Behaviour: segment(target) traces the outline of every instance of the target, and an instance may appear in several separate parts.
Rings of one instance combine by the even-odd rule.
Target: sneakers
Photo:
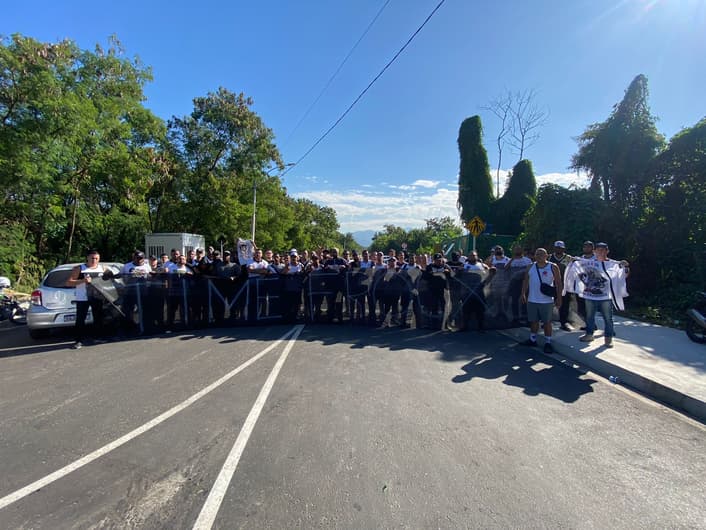
[[[613,344],[612,337],[606,336],[604,339],[604,343],[605,347],[610,348],[614,347],[613,346]]]
[[[564,331],[570,332],[574,331],[574,328],[568,323],[566,322],[560,325],[560,329]]]
[[[545,343],[544,345],[543,352],[546,354],[550,354],[554,353],[554,350],[551,343]]]
[[[537,341],[535,340],[528,339],[523,342],[520,344],[525,346],[536,347],[537,345]]]
[[[584,342],[590,342],[594,340],[594,338],[593,334],[592,334],[587,333],[579,337],[579,341]]]
[[[72,345],[71,349],[77,350],[82,348],[82,344],[80,341],[77,341]]]

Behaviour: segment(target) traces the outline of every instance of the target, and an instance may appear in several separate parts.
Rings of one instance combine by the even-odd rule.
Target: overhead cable
[[[315,99],[308,108],[299,120],[284,142],[285,146],[290,141],[292,137],[313,109],[323,95],[327,90],[358,46],[367,34],[388,4],[389,4],[390,0],[386,0],[375,16],[371,21],[360,37],[351,49]]]
[[[308,150],[290,167],[279,176],[284,177],[292,168],[298,165],[328,136],[345,117],[372,86],[395,61],[445,2],[445,0],[441,0],[428,16],[407,41],[377,75],[357,97],[337,120],[329,128],[324,134],[320,136]]]

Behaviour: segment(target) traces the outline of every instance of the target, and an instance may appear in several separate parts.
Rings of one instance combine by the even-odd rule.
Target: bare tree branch
[[[498,160],[496,172],[496,197],[500,197],[500,173],[503,149],[506,142],[505,137],[511,133],[511,129],[513,116],[512,106],[513,100],[511,92],[508,90],[505,94],[490,101],[488,105],[480,107],[482,109],[492,112],[500,121],[501,126],[496,137],[496,142],[498,153]]]
[[[539,138],[539,133],[538,129],[543,126],[548,122],[549,112],[546,107],[541,107],[536,104],[536,91],[532,89],[512,94],[511,113],[512,111],[511,132],[508,142],[512,149],[519,154],[519,160],[523,159],[525,150],[534,145]]]

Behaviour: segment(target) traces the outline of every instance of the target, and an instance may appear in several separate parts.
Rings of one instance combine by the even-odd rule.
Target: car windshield
[[[74,288],[72,287],[67,287],[66,283],[72,273],[72,269],[63,269],[59,270],[56,270],[49,272],[43,283],[45,287],[58,288]]]

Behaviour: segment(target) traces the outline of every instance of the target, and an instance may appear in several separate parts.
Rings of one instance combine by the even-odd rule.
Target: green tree
[[[288,239],[292,247],[302,250],[340,245],[343,240],[339,235],[339,224],[337,220],[335,211],[329,207],[323,207],[307,199],[299,198],[293,200],[293,208],[296,221],[292,225],[288,234]]]
[[[374,235],[371,247],[375,250],[386,252],[390,249],[401,250],[403,242],[407,244],[407,251],[419,253],[432,252],[436,246],[448,241],[453,240],[461,236],[463,230],[449,216],[439,218],[425,219],[425,226],[421,228],[413,228],[408,231],[403,228],[393,225],[385,225],[383,232],[379,232]]]
[[[651,170],[652,180],[645,193],[644,210],[644,220],[638,232],[638,267],[633,282],[637,281],[644,292],[670,288],[676,285],[686,285],[687,289],[702,288],[706,282],[706,202],[706,117],[695,125],[680,132],[671,139],[667,148],[654,160]],[[678,244],[663,244],[668,241],[678,241]]]
[[[68,260],[81,255],[84,247],[106,239],[115,239],[115,222],[126,219],[144,219],[144,193],[150,186],[152,171],[150,151],[165,133],[163,123],[143,107],[143,87],[151,78],[150,71],[137,60],[126,59],[117,39],[111,39],[106,50],[97,45],[94,51],[80,50],[73,42],[43,43],[17,34],[0,42],[0,183],[6,191],[2,199],[2,222],[22,225],[36,255],[48,260]],[[133,245],[133,237],[119,242],[120,246]]]
[[[522,230],[522,220],[525,215],[532,205],[537,193],[537,185],[530,160],[521,160],[514,167],[509,178],[507,188],[502,198],[494,202],[492,206],[495,232],[499,234],[505,234],[518,235]]]
[[[371,248],[376,251],[381,251],[385,253],[385,255],[390,248],[400,251],[402,243],[406,243],[408,238],[407,232],[404,228],[390,224],[385,224],[383,232],[376,232],[372,239]]]
[[[487,153],[482,143],[482,126],[480,117],[476,115],[464,120],[459,128],[458,143],[460,158],[459,183],[459,194],[457,204],[460,211],[460,218],[466,223],[476,215],[487,221],[493,196],[492,184]]]
[[[273,133],[251,109],[253,99],[221,88],[216,92],[194,99],[194,111],[188,116],[170,119],[168,136],[170,143],[162,184],[149,198],[154,217],[160,219],[160,227],[202,233],[210,240],[224,233],[231,241],[249,234],[252,216],[254,186],[257,186],[257,210],[256,241],[259,246],[279,248],[286,246],[286,235],[294,221],[293,209],[279,178],[269,174],[272,168],[283,168],[281,157],[273,141]]]
[[[611,252],[615,255],[622,255],[620,248],[623,244],[615,239],[615,227],[612,223],[612,212],[610,206],[606,204],[595,190],[585,189],[569,189],[553,184],[546,184],[540,187],[535,201],[528,211],[524,219],[525,230],[519,238],[520,242],[532,248],[541,247],[549,249],[555,240],[560,239],[566,242],[568,253],[579,253],[582,242],[588,239],[595,240],[602,239],[611,242]]]
[[[648,169],[651,161],[664,146],[664,138],[656,129],[656,118],[651,115],[648,103],[647,78],[642,74],[635,77],[626,91],[622,101],[617,104],[606,121],[590,125],[578,139],[579,149],[572,159],[572,168],[586,170],[591,178],[593,188],[601,190],[604,200],[616,206],[620,212],[635,212],[639,208],[642,191],[647,183],[649,176]]]

